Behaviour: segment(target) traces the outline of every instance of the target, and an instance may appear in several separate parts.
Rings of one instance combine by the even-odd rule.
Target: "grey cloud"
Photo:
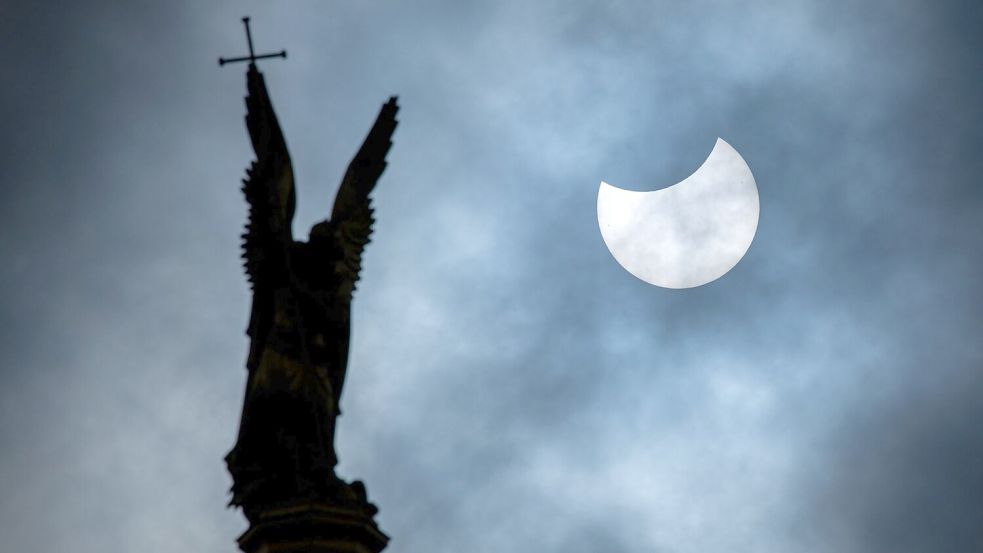
[[[379,221],[356,299],[352,361],[339,432],[342,475],[365,480],[395,551],[914,551],[969,550],[980,541],[980,438],[971,425],[978,417],[980,306],[980,105],[978,98],[979,9],[970,3],[634,2],[449,3],[436,1],[283,5],[19,6],[4,13],[3,162],[3,367],[0,371],[1,533],[19,551],[234,549],[242,515],[223,509],[229,480],[220,459],[232,444],[241,400],[248,294],[236,257],[244,209],[237,185],[250,154],[242,123],[243,75],[214,61],[243,49],[239,16],[250,12],[259,48],[288,48],[290,59],[264,66],[300,179],[297,235],[327,213],[335,185],[380,102],[398,92],[403,106],[390,166],[376,194]],[[746,259],[717,283],[680,293],[654,289],[623,272],[604,248],[593,216],[600,179],[641,191],[678,182],[700,164],[718,135],[734,145],[752,167],[761,195],[761,225]]]

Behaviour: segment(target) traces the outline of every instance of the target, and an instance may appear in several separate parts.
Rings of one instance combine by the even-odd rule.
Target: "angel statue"
[[[246,123],[256,157],[248,171],[242,188],[250,210],[242,242],[244,264],[253,293],[251,315],[247,333],[251,340],[247,363],[248,375],[237,443],[225,459],[233,480],[231,505],[241,507],[251,523],[265,509],[306,501],[317,501],[373,514],[376,510],[367,500],[362,483],[347,484],[335,474],[337,458],[334,447],[335,425],[348,362],[351,300],[359,276],[362,252],[370,239],[373,216],[369,195],[385,168],[398,109],[395,96],[385,103],[365,140],[348,167],[338,191],[330,218],[314,225],[306,242],[294,240],[291,229],[295,206],[294,178],[289,154],[262,76],[252,58],[247,71]]]

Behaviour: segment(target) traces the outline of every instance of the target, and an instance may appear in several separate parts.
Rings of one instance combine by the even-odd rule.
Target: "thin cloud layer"
[[[288,50],[290,58],[262,64],[298,174],[297,237],[328,213],[337,182],[382,101],[398,93],[403,107],[388,170],[376,191],[378,222],[354,305],[353,349],[338,434],[342,476],[364,479],[394,551],[763,552],[963,551],[979,545],[983,490],[980,401],[980,203],[979,9],[967,3],[866,2],[726,3],[617,2],[433,2],[138,7],[25,5],[4,10],[3,151],[3,359],[0,388],[0,534],[17,551],[236,550],[234,539],[246,526],[241,514],[224,508],[230,481],[221,460],[233,443],[241,404],[249,297],[238,259],[238,235],[246,213],[237,185],[251,154],[242,121],[243,68],[217,66],[214,59],[244,51],[239,16],[251,14],[257,49]],[[594,219],[599,180],[642,191],[676,183],[697,168],[719,135],[747,159],[760,189],[761,217],[755,242],[735,270],[707,286],[685,291],[658,290],[624,272],[606,250]]]

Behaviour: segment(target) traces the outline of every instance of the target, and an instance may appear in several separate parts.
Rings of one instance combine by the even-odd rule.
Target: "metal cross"
[[[233,58],[219,58],[219,65],[221,66],[227,63],[233,63],[237,62],[248,61],[250,65],[254,65],[255,61],[259,59],[278,57],[287,58],[286,50],[283,50],[277,53],[272,53],[255,56],[252,42],[249,24],[250,17],[243,17],[242,20],[245,26],[247,41],[249,49],[249,56]]]

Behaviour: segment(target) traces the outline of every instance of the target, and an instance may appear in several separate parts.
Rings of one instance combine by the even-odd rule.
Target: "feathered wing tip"
[[[335,239],[343,253],[336,263],[335,271],[341,278],[343,284],[339,288],[339,294],[350,299],[355,289],[361,268],[361,257],[366,245],[370,242],[374,217],[369,196],[387,165],[386,157],[392,145],[392,136],[397,125],[396,115],[398,111],[397,96],[392,96],[382,107],[365,140],[349,165],[336,197],[331,219],[335,230]]]
[[[268,288],[267,282],[277,280],[278,271],[282,270],[275,261],[292,240],[291,229],[295,201],[293,175],[289,154],[262,75],[255,67],[251,66],[247,72],[246,122],[256,159],[247,169],[242,188],[249,207],[248,221],[242,236],[242,256],[248,279],[254,291],[258,288]]]
[[[361,146],[349,164],[336,196],[331,218],[335,222],[353,215],[368,198],[369,193],[373,190],[377,182],[387,165],[386,158],[392,144],[392,136],[398,123],[396,115],[399,109],[394,95],[383,106]]]

